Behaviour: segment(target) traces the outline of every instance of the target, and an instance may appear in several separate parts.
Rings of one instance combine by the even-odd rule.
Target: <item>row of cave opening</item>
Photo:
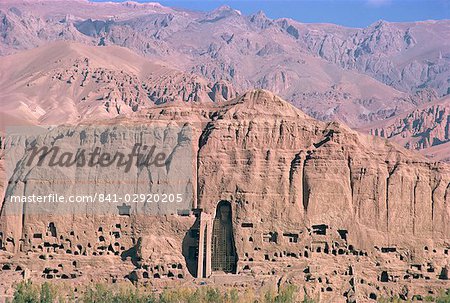
[[[183,242],[183,252],[189,272],[194,276],[206,276],[205,269],[208,267],[207,260],[209,256],[205,257],[208,253],[208,249],[211,248],[210,255],[210,271],[219,271],[227,273],[236,273],[238,258],[233,235],[232,216],[232,210],[230,202],[222,200],[218,203],[213,221],[211,240],[210,244],[207,243],[207,236],[200,234],[202,227],[199,213],[196,221],[187,234]],[[325,224],[313,225],[311,233],[318,235],[326,235],[329,227]],[[263,235],[263,242],[278,243],[278,232],[268,232]],[[283,236],[287,238],[290,243],[298,243],[300,239],[299,234],[295,233],[283,233]],[[347,240],[347,230],[338,230],[339,235],[343,240]],[[252,228],[254,224],[243,222],[241,228]],[[344,254],[344,250],[340,249],[332,252],[335,254]],[[326,244],[323,249],[325,253],[328,253],[328,248]],[[199,258],[199,247],[204,250]],[[318,247],[316,252],[321,252],[322,248]],[[206,233],[208,226],[202,230]],[[202,270],[202,273],[197,273],[198,270]],[[199,242],[204,240],[204,243]]]

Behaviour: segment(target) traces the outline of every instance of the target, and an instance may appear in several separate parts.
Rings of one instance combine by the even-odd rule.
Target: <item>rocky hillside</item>
[[[319,29],[303,25],[293,21],[289,21],[291,27],[298,28],[299,35],[298,40],[312,53],[317,55],[346,69],[354,69],[369,75],[382,82],[403,91],[414,92],[427,88],[432,88],[437,91],[440,96],[450,93],[447,80],[450,72],[449,34],[450,30],[450,20],[403,23],[392,23],[381,20],[365,28],[346,32],[331,25],[325,25]]]
[[[199,76],[182,72],[161,62],[152,62],[124,48],[113,46],[102,48],[67,42],[56,42],[43,47],[0,58],[0,64],[3,68],[0,74],[0,95],[1,112],[5,117],[1,124],[51,124],[74,123],[88,119],[94,120],[139,111],[143,108],[170,102],[215,102],[232,98],[236,95],[231,86],[224,81],[212,83]]]
[[[320,57],[343,68],[358,70],[400,90],[413,93],[427,87],[435,89],[439,95],[447,94],[450,56],[448,37],[450,23],[446,21],[435,21],[404,23],[377,22],[363,29],[350,28],[329,24],[305,24],[289,19],[269,19],[262,11],[247,17],[229,7],[223,6],[211,12],[203,13],[171,9],[157,4],[119,3],[92,3],[85,1],[40,1],[38,6],[32,2],[7,1],[0,6],[2,22],[0,30],[2,39],[1,47],[3,54],[44,44],[49,41],[63,39],[98,44],[116,44],[128,47],[143,54],[164,56],[175,53],[185,64],[211,78],[217,77],[235,79],[244,67],[239,60],[229,61],[235,55],[240,55],[250,52],[259,56],[274,54],[289,59],[293,56],[285,51],[290,49]],[[206,55],[211,56],[218,62],[207,68],[187,60],[192,59],[203,59]],[[280,44],[280,35],[286,39]]]
[[[323,120],[338,119],[352,126],[363,126],[413,109],[415,105],[435,99],[447,93],[449,69],[448,22],[389,23],[379,22],[363,29],[346,28],[341,26],[325,24],[304,24],[288,19],[271,20],[261,12],[247,16],[229,7],[224,6],[206,13],[177,10],[155,4],[119,3],[92,3],[85,1],[40,1],[38,6],[33,2],[18,2],[11,0],[0,4],[2,17],[0,50],[5,54],[42,45],[54,40],[73,40],[93,45],[121,45],[147,57],[170,63],[183,71],[201,76],[212,83],[225,80],[239,93],[252,88],[267,89],[279,94],[312,116]],[[428,98],[421,98],[424,93]]]
[[[416,150],[420,150],[424,153],[438,160],[450,160],[450,151],[449,147],[450,137],[450,98],[447,98],[421,106],[410,112],[377,124],[369,128],[371,134],[391,139],[401,144],[407,148]]]

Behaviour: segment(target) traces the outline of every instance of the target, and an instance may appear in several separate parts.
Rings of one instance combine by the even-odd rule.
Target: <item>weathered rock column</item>
[[[211,215],[205,214],[205,221],[207,222],[206,227],[206,256],[205,254],[206,262],[205,274],[207,278],[211,275],[212,271],[211,263],[212,253],[212,241],[213,223],[213,219]]]
[[[200,218],[199,234],[198,255],[197,276],[198,278],[207,277],[211,274],[211,262],[212,228],[212,217],[208,214],[203,212],[199,214]]]

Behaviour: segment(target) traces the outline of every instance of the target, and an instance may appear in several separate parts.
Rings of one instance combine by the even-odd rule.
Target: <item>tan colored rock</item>
[[[125,48],[114,46],[96,47],[65,41],[58,41],[42,47],[6,57],[0,58],[0,64],[6,70],[14,70],[14,73],[0,73],[0,90],[2,119],[0,126],[2,130],[9,125],[58,125],[67,123],[74,124],[89,120],[106,119],[139,111],[146,108],[167,103],[195,103],[223,101],[234,98],[237,94],[231,84],[224,82],[212,83],[199,76],[184,72],[158,60],[149,60],[136,54]]]
[[[373,135],[391,139],[409,149],[418,150],[422,153],[435,160],[444,161],[449,161],[450,131],[450,98],[446,97],[439,100],[422,105],[412,111],[390,119],[377,123],[366,128]]]
[[[2,250],[0,264],[10,264],[0,274],[6,276],[17,261],[30,270],[31,279],[71,279],[72,283],[82,284],[91,279],[113,283],[126,280],[161,287],[181,284],[195,286],[197,282],[192,276],[221,287],[249,287],[258,291],[263,285],[276,287],[278,283],[294,283],[322,302],[352,300],[363,301],[384,296],[401,295],[407,298],[444,288],[448,283],[441,269],[449,267],[450,203],[450,172],[447,165],[430,161],[383,139],[360,134],[338,123],[325,123],[314,120],[270,92],[262,90],[253,90],[225,104],[179,106],[171,105],[116,119],[99,128],[111,134],[107,142],[109,150],[115,150],[148,132],[152,125],[189,125],[192,129],[190,145],[194,152],[190,161],[180,158],[171,163],[175,169],[172,175],[160,171],[160,181],[182,176],[180,162],[193,165],[192,176],[185,185],[192,198],[192,209],[184,214],[174,211],[168,214],[132,213],[128,216],[115,213],[113,207],[96,205],[66,216],[54,215],[31,215],[32,208],[22,208],[17,215],[8,216],[8,196],[14,193],[43,190],[43,186],[28,189],[32,175],[37,180],[51,180],[62,177],[73,181],[78,176],[90,176],[89,192],[108,191],[121,193],[152,190],[152,178],[142,177],[134,170],[130,176],[132,183],[143,181],[134,187],[104,183],[121,177],[113,168],[101,170],[96,167],[70,170],[42,169],[34,171],[20,165],[11,179],[17,178],[18,183],[9,183],[0,221]],[[59,143],[77,145],[77,134],[86,129],[88,135],[84,145],[95,146],[95,125],[80,125],[50,130],[45,140],[52,138],[49,134],[59,134]],[[170,150],[176,151],[180,143],[173,135],[167,138]],[[6,152],[21,154],[21,143]],[[111,139],[129,130],[126,140]],[[56,183],[50,183],[44,188],[62,190]],[[143,137],[146,143],[153,140],[151,135]],[[150,169],[150,176],[158,171]]]

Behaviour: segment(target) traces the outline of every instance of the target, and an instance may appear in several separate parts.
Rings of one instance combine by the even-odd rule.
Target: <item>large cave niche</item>
[[[197,269],[198,257],[199,243],[200,223],[200,219],[198,216],[193,225],[187,232],[184,237],[182,244],[182,253],[185,259],[186,265],[189,272],[193,277],[197,277]]]
[[[218,204],[215,217],[213,222],[212,239],[212,250],[211,267],[212,271],[221,271],[227,273],[236,273],[237,263],[237,257],[233,233],[232,216],[232,210],[230,202],[221,200]]]

